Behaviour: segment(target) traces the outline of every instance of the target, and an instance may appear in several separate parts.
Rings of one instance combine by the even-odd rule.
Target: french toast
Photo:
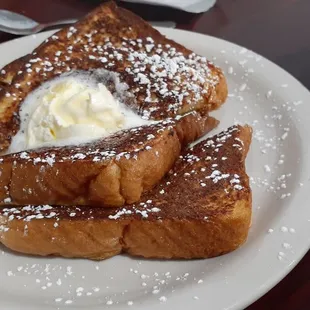
[[[221,70],[203,57],[197,55],[188,49],[162,35],[150,25],[134,14],[117,6],[113,1],[101,5],[80,21],[57,32],[44,42],[31,53],[4,68],[2,82],[7,85],[0,93],[0,150],[4,151],[9,147],[12,139],[19,129],[20,125],[19,110],[27,95],[44,83],[62,74],[76,70],[88,71],[92,69],[105,69],[118,75],[122,83],[128,85],[124,102],[144,118],[159,120],[184,114],[192,110],[209,111],[216,109],[224,102],[227,96],[227,85],[223,74]],[[106,85],[113,92],[114,85]]]
[[[9,248],[19,252],[44,256],[51,255],[70,257],[80,257],[100,260],[122,253],[150,258],[180,258],[184,259],[213,257],[232,251],[245,242],[251,221],[251,191],[248,177],[245,170],[245,160],[251,140],[251,127],[233,126],[227,130],[203,141],[184,151],[170,172],[152,189],[143,195],[139,202],[118,208],[101,208],[82,206],[30,206],[2,207],[0,215],[0,241]]]
[[[104,138],[88,143],[74,147],[70,146],[42,148],[11,154],[0,157],[0,205],[43,204],[65,205],[112,206],[120,206],[138,201],[142,193],[152,188],[170,169],[179,156],[181,151],[190,143],[215,127],[218,121],[207,115],[203,116],[194,111],[180,117],[163,120],[151,125],[147,125],[121,131]]]
[[[74,25],[63,29],[51,36],[31,53],[9,64],[2,69],[0,82],[4,86],[0,93],[0,150],[6,151],[12,142],[12,137],[21,129],[21,113],[25,100],[37,88],[59,76],[66,76],[71,73],[88,73],[94,76],[97,81],[103,81],[108,90],[115,96],[120,96],[124,104],[132,109],[144,119],[155,120],[156,124],[121,131],[88,144],[43,148],[20,152],[1,157],[0,198],[0,205],[47,204],[57,205],[120,206],[138,201],[142,193],[152,188],[170,169],[184,147],[215,127],[218,122],[207,115],[208,111],[215,109],[226,100],[227,88],[224,76],[219,68],[186,48],[166,38],[139,17],[119,7],[113,1],[100,6]]]

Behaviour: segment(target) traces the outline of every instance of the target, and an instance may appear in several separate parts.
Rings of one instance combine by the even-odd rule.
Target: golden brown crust
[[[20,122],[18,114],[20,106],[28,94],[43,83],[69,71],[77,70],[104,69],[118,74],[122,83],[127,83],[129,96],[124,102],[146,118],[161,119],[185,113],[192,110],[212,110],[217,108],[225,101],[227,94],[227,87],[223,72],[205,59],[173,41],[166,38],[139,17],[130,12],[116,6],[112,1],[100,6],[74,25],[63,29],[48,39],[30,54],[6,67],[6,72],[3,78],[8,85],[0,93],[0,151],[8,148],[13,137],[19,129]],[[113,89],[113,84],[108,87]]]
[[[118,209],[87,207],[56,207],[48,206],[3,208],[0,214],[0,241],[9,248],[24,253],[42,255],[53,255],[69,257],[84,257],[94,259],[103,259],[124,252],[134,255],[157,258],[201,258],[217,256],[234,250],[246,241],[251,219],[251,192],[244,162],[251,140],[251,131],[249,127],[234,126],[222,133],[199,143],[191,149],[184,152],[170,173],[153,189],[142,197],[139,203],[124,206]]]
[[[134,256],[141,256],[147,258],[161,258],[168,259],[179,258],[186,259],[215,257],[233,251],[245,242],[250,224],[251,210],[251,202],[243,200],[234,205],[237,215],[211,221],[181,220],[164,219],[159,221],[128,220],[112,221],[106,220],[78,221],[72,221],[68,219],[60,220],[57,228],[52,220],[32,221],[26,224],[22,221],[15,220],[9,225],[10,229],[3,234],[2,243],[12,250],[27,254],[47,256],[51,255],[67,257],[81,257],[98,260],[105,259],[124,252]]]
[[[0,205],[46,204],[65,205],[118,206],[138,201],[142,193],[152,188],[171,168],[184,147],[215,127],[218,123],[213,117],[203,116],[193,111],[177,120],[168,120],[149,126],[135,128],[117,133],[109,137],[79,147],[58,147],[17,153],[0,157],[0,170],[1,174],[0,183]]]
[[[13,80],[17,73],[24,64],[25,59],[26,61],[26,56],[23,56],[6,65],[6,66],[1,69],[0,74],[0,83],[1,85],[5,85],[7,86],[11,84]]]

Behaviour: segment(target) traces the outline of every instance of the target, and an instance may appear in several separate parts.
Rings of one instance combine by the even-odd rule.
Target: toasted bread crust
[[[100,260],[108,258],[124,252],[134,256],[139,256],[147,258],[181,259],[208,258],[218,256],[233,251],[245,242],[250,224],[251,210],[251,202],[242,200],[232,206],[237,214],[212,221],[177,219],[164,219],[159,221],[127,220],[113,221],[105,219],[101,220],[84,221],[65,219],[59,221],[59,226],[55,228],[53,220],[36,221],[24,222],[20,220],[14,220],[9,226],[9,231],[3,234],[2,243],[10,249],[21,253],[44,256],[49,255],[68,257],[79,257]]]
[[[124,206],[118,209],[109,208],[71,207],[31,206],[11,208],[3,208],[0,214],[0,241],[9,248],[23,253],[41,255],[54,255],[68,257],[83,257],[93,259],[104,259],[123,252],[139,256],[157,258],[201,258],[212,257],[232,251],[245,242],[251,221],[251,192],[244,162],[251,140],[251,131],[249,127],[234,126],[222,133],[199,143],[191,149],[184,152],[170,173],[154,188],[143,196],[139,203]]]
[[[198,113],[192,112],[177,120],[173,119],[164,121],[153,125],[135,128],[117,133],[107,138],[74,148],[70,147],[59,147],[16,153],[0,157],[0,170],[1,174],[0,183],[0,205],[42,204],[65,205],[86,205],[107,207],[112,206],[120,206],[138,201],[142,193],[152,188],[170,169],[179,156],[182,149],[202,135],[214,128],[218,122],[212,117],[202,116]]]
[[[0,84],[6,86],[8,86],[13,83],[12,82],[17,73],[21,68],[23,66],[27,56],[23,56],[9,63],[4,67],[1,69],[0,74]]]
[[[7,84],[6,88],[0,91],[0,150],[8,149],[12,138],[17,132],[20,126],[19,109],[28,94],[43,83],[69,71],[79,70],[104,69],[119,74],[121,82],[128,85],[128,97],[125,103],[145,117],[153,119],[162,119],[195,110],[209,111],[218,108],[225,100],[227,96],[227,85],[221,70],[209,62],[203,57],[196,55],[189,50],[173,41],[166,38],[139,17],[130,12],[116,6],[112,1],[100,6],[74,25],[61,30],[43,43],[30,54],[6,66],[4,74],[1,81]],[[113,84],[107,86],[113,89]]]

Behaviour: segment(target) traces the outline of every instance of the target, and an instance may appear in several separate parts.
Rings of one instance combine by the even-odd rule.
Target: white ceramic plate
[[[14,254],[3,248],[0,254],[0,309],[10,310],[17,309],[53,309],[57,308],[86,309],[127,309],[131,307],[135,309],[240,309],[245,307],[267,291],[284,277],[296,264],[308,250],[310,243],[310,208],[306,202],[310,197],[309,133],[310,93],[295,79],[276,65],[254,53],[231,43],[203,35],[170,29],[160,29],[163,33],[197,52],[214,60],[227,74],[230,94],[227,102],[221,110],[214,113],[221,121],[219,130],[228,127],[236,121],[252,125],[254,129],[254,138],[247,162],[247,171],[252,178],[253,200],[253,222],[248,241],[242,248],[230,254],[212,259],[188,261],[172,261],[144,260],[121,256],[100,262],[53,258],[37,258]],[[30,51],[52,32],[47,32],[36,36],[26,37],[0,45],[0,66]]]

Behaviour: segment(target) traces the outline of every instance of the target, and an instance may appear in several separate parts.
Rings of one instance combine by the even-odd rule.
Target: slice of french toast
[[[188,49],[165,37],[138,16],[124,9],[120,8],[113,2],[108,2],[100,6],[74,25],[65,28],[54,34],[38,47],[33,52],[10,64],[1,71],[3,75],[1,81],[7,85],[0,93],[0,150],[6,150],[10,145],[12,137],[16,134],[20,126],[19,110],[26,97],[35,89],[45,82],[65,73],[77,70],[88,71],[92,69],[104,69],[117,74],[122,82],[128,86],[126,93],[125,103],[146,119],[162,119],[186,113],[193,110],[200,110],[209,111],[218,108],[225,100],[227,96],[227,85],[223,74],[221,70],[203,57],[197,55]],[[106,85],[112,92],[115,85]]]
[[[182,116],[161,121],[152,125],[137,127],[119,132],[102,139],[74,147],[70,146],[43,148],[0,156],[0,205],[41,204],[66,205],[118,206],[138,201],[142,193],[152,188],[171,168],[181,152],[187,145],[211,130],[217,125],[218,121],[207,115],[203,116],[194,111]]]
[[[31,206],[2,207],[0,215],[0,241],[10,249],[23,253],[39,255],[52,255],[68,257],[81,257],[93,259],[104,259],[124,252],[131,255],[155,258],[201,258],[212,257],[232,251],[244,243],[247,237],[251,219],[251,191],[248,177],[245,170],[245,160],[251,140],[251,127],[234,126],[225,131],[201,142],[190,149],[184,151],[168,175],[154,188],[143,196],[139,202],[119,208],[101,208],[81,206],[61,206],[55,207],[47,205]]]

